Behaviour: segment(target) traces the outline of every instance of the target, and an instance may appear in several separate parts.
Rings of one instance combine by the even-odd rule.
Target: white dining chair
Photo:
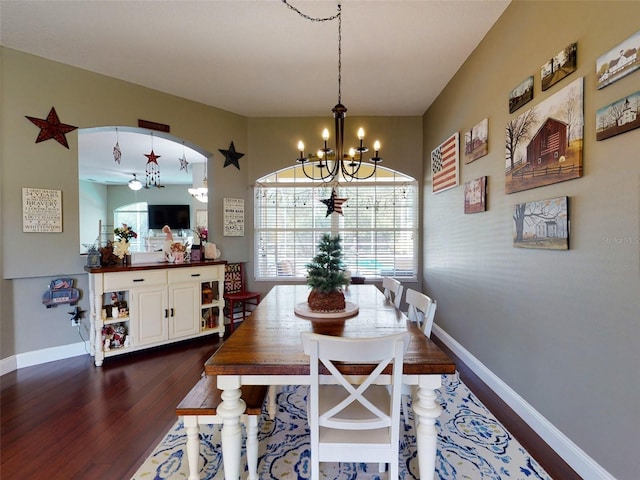
[[[399,281],[390,277],[383,277],[383,281],[382,285],[385,298],[394,304],[397,309],[401,308],[400,307],[401,300],[404,287]]]
[[[407,302],[408,306],[407,318],[411,321],[416,322],[419,327],[427,337],[430,337],[433,321],[435,314],[435,309],[431,313],[431,308],[435,301],[425,294],[412,289],[407,289],[405,301]]]
[[[310,428],[311,460],[311,480],[318,480],[320,476],[320,462],[356,462],[389,464],[389,479],[397,480],[399,471],[400,392],[402,383],[403,357],[409,341],[409,332],[372,338],[350,338],[329,336],[306,332],[301,335],[304,351],[310,358],[310,389],[308,397],[308,420]],[[374,370],[360,383],[353,385],[339,371],[339,362],[361,362],[375,364]],[[389,364],[393,364],[390,389],[375,382],[385,383],[386,378],[380,378],[383,371]],[[323,365],[329,373],[332,379],[326,379],[326,372],[320,370]]]
[[[438,302],[425,294],[412,289],[407,289],[406,297],[406,301],[408,305],[408,309],[407,316],[409,320],[416,323],[419,329],[423,332],[425,336],[430,337]],[[405,423],[409,423],[409,406],[408,399],[410,395],[413,400],[416,398],[416,392],[417,388],[415,386],[411,387],[403,384],[402,393],[402,409]]]

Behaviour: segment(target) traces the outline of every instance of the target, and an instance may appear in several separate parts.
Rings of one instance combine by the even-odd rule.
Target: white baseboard
[[[68,358],[88,354],[89,344],[84,342],[48,348],[19,354],[0,360],[0,372],[3,375],[17,369]]]
[[[17,359],[15,355],[11,356],[0,360],[0,376],[4,375],[8,373],[17,369]]]
[[[433,330],[438,338],[457,356],[512,409],[569,465],[583,478],[595,480],[615,480],[615,478],[590,457],[506,384],[461,345],[437,325],[433,324]]]

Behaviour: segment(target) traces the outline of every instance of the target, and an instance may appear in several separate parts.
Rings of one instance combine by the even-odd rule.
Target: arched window
[[[120,227],[123,224],[129,225],[138,236],[130,241],[130,251],[144,251],[144,244],[143,235],[146,236],[148,230],[148,204],[145,202],[139,202],[118,207],[114,211],[114,228]]]
[[[387,276],[400,277],[408,280],[417,278],[418,230],[418,185],[416,180],[404,174],[379,166],[375,175],[366,180],[348,182],[343,180],[329,184],[308,179],[303,173],[299,165],[273,173],[258,180],[255,187],[255,273],[257,279],[264,280],[306,276],[306,266],[314,257],[319,239],[323,233],[340,234],[343,248],[343,261],[352,274],[372,278]],[[343,214],[329,213],[327,206],[321,200],[330,198],[334,187],[338,197],[348,199],[342,206]]]

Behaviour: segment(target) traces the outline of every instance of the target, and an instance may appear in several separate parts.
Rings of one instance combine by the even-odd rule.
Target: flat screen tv
[[[190,205],[148,205],[148,216],[149,228],[155,230],[161,230],[166,224],[173,230],[184,229],[190,229]]]

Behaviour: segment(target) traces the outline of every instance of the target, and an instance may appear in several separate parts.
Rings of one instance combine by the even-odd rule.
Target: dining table
[[[240,385],[310,385],[310,358],[304,353],[301,338],[302,331],[353,338],[377,337],[406,331],[410,332],[410,340],[403,359],[403,384],[417,386],[417,395],[413,398],[419,477],[423,479],[434,479],[437,447],[436,420],[442,412],[435,392],[441,385],[441,374],[454,374],[456,367],[454,361],[434,343],[372,284],[352,285],[344,289],[348,318],[340,318],[340,314],[329,314],[325,317],[313,312],[305,316],[305,307],[310,288],[303,284],[274,286],[252,313],[205,363],[204,374],[217,376],[217,386],[222,392],[222,401],[216,410],[223,421],[221,436],[224,476],[225,480],[239,480],[242,437],[240,418],[246,408],[241,396]],[[374,366],[360,363],[342,363],[339,368],[343,374],[356,377],[370,373]]]

